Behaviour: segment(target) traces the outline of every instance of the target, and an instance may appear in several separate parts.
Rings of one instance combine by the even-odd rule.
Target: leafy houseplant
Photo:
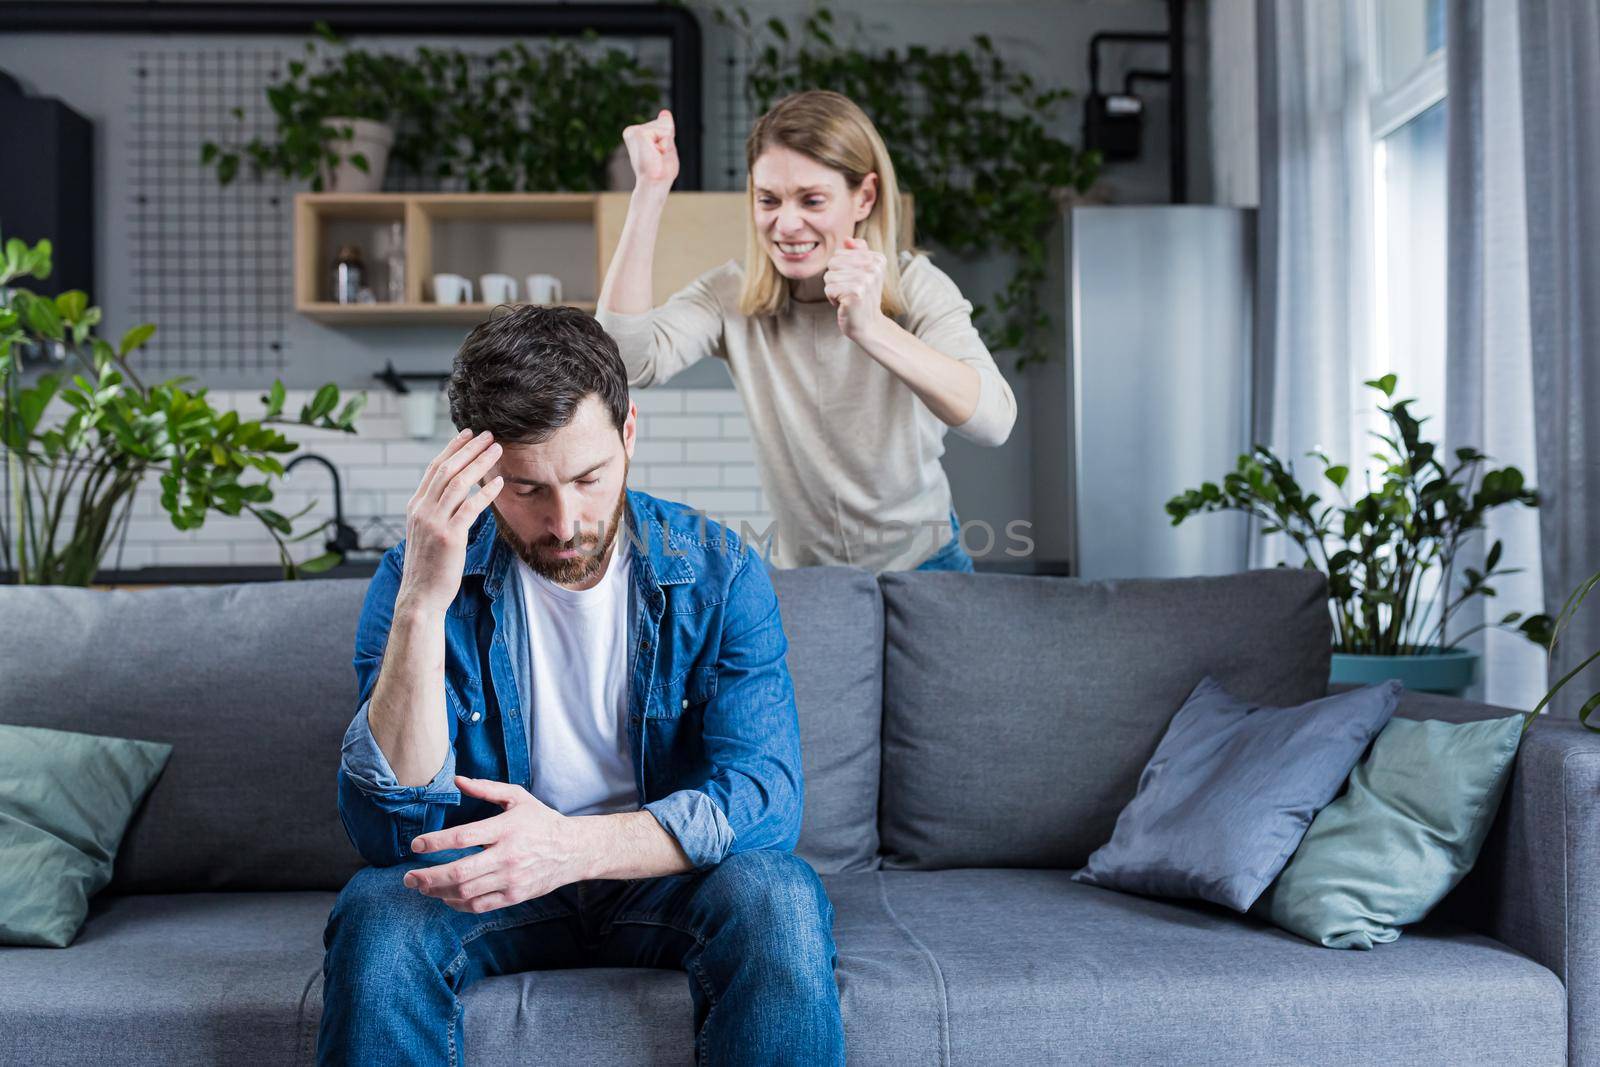
[[[1550,628],[1546,645],[1552,667],[1555,648],[1562,632],[1575,616],[1587,595],[1600,585],[1600,571],[1580,584],[1569,597],[1561,612]],[[1600,658],[1599,648],[1559,679],[1538,703],[1529,716],[1530,723],[1553,699],[1559,692],[1581,672]],[[1582,724],[1592,730],[1600,731],[1600,725],[1590,724],[1590,717],[1600,706],[1600,689],[1584,700],[1577,717]]]
[[[284,422],[285,389],[280,381],[271,386],[263,418],[251,420],[213,408],[204,389],[189,390],[181,378],[147,386],[141,382],[128,360],[155,332],[150,324],[131,328],[116,346],[93,334],[102,316],[81,290],[68,291],[52,299],[21,288],[5,288],[19,277],[47,278],[51,269],[51,243],[42,240],[32,249],[16,238],[6,243],[0,266],[0,438],[10,492],[0,524],[0,559],[23,584],[89,585],[99,569],[109,546],[125,531],[134,494],[148,474],[159,477],[161,505],[179,531],[200,528],[211,511],[232,516],[248,513],[259,520],[276,542],[286,577],[326,570],[341,559],[332,552],[296,565],[287,546],[321,531],[322,525],[295,537],[292,518],[271,509],[271,478],[285,473],[279,457],[299,447],[273,427]],[[329,383],[300,411],[297,424],[351,432],[366,396],[356,395],[335,415],[340,391]],[[20,364],[23,347],[59,345],[79,371],[75,375],[43,374],[30,386],[23,384]],[[44,424],[51,402],[64,404],[65,418],[56,425]],[[264,478],[247,482],[253,472]]]
[[[316,41],[307,41],[305,58],[288,62],[288,77],[266,89],[266,99],[276,121],[276,137],[265,139],[257,137],[239,146],[206,141],[201,150],[201,164],[214,166],[221,185],[233,182],[243,161],[249,162],[255,174],[274,173],[290,179],[309,180],[316,191],[329,186],[344,165],[373,178],[372,188],[381,187],[383,161],[371,158],[378,150],[355,140],[362,123],[375,123],[392,133],[395,122],[417,110],[422,87],[417,84],[412,64],[403,57],[348,48],[335,59],[320,56]],[[415,163],[419,149],[414,140],[399,140],[390,151],[397,157]],[[326,23],[317,23],[317,32],[325,43],[338,43]],[[246,118],[243,109],[235,108],[232,115],[241,122]]]
[[[1456,583],[1456,560],[1466,536],[1482,527],[1486,512],[1512,503],[1535,507],[1539,498],[1516,467],[1484,469],[1490,458],[1471,448],[1457,448],[1452,465],[1441,460],[1436,446],[1421,439],[1422,420],[1409,413],[1412,400],[1393,401],[1395,375],[1365,383],[1393,402],[1379,408],[1388,420],[1388,433],[1374,434],[1386,447],[1373,455],[1384,465],[1382,484],[1351,500],[1346,490],[1350,470],[1319,451],[1309,454],[1321,462],[1323,476],[1341,495],[1342,503],[1325,503],[1319,494],[1302,489],[1291,467],[1264,446],[1256,445],[1219,484],[1209,482],[1173,497],[1165,506],[1174,526],[1199,513],[1241,511],[1262,521],[1262,534],[1284,533],[1306,554],[1305,566],[1321,569],[1327,575],[1336,654],[1385,657],[1434,656],[1456,650],[1461,640],[1489,624],[1450,634],[1449,621],[1470,599],[1495,595],[1492,579],[1518,572],[1501,566],[1502,544],[1497,539],[1486,554],[1484,570],[1462,567],[1463,583]],[[1535,643],[1548,643],[1551,619],[1511,612],[1494,625],[1517,628]],[[1427,574],[1442,571],[1436,591],[1424,601]]]
[[[234,180],[243,158],[257,171],[310,180],[314,189],[323,189],[325,170],[339,163],[341,138],[349,137],[348,118],[374,119],[393,126],[392,158],[412,172],[472,191],[590,191],[604,189],[606,159],[620,142],[621,129],[654,113],[661,96],[654,74],[625,51],[611,47],[603,52],[562,41],[535,53],[519,41],[488,54],[422,47],[409,54],[376,54],[345,46],[336,58],[321,58],[314,41],[306,43],[307,58],[290,64],[288,78],[267,88],[267,101],[277,119],[277,136],[232,148],[209,142],[202,147],[202,163],[215,166],[220,183]],[[317,30],[324,43],[340,44],[324,23]],[[371,161],[353,154],[349,162],[365,173]],[[592,32],[582,39],[586,47],[598,39]]]
[[[716,11],[718,19],[745,33],[752,57],[746,88],[754,106],[762,112],[783,95],[805,89],[832,89],[852,98],[873,119],[891,153],[900,185],[915,196],[917,230],[925,240],[959,255],[1006,252],[1015,262],[994,310],[978,307],[975,316],[991,349],[1016,351],[1018,368],[1043,359],[1050,320],[1038,293],[1047,268],[1046,235],[1055,220],[1059,196],[1065,191],[1087,192],[1099,174],[1099,153],[1081,151],[1049,133],[1071,93],[1061,88],[1040,88],[1028,74],[1011,69],[984,34],[974,37],[971,50],[887,49],[838,42],[833,14],[824,5],[792,30],[776,17],[754,27],[746,10]]]
[[[420,49],[414,64],[420,84],[418,109],[410,116],[419,145],[418,155],[431,162],[433,176],[458,182],[469,191],[597,191],[605,188],[605,164],[621,141],[622,128],[652,116],[660,104],[660,90],[651,71],[626,52],[614,47],[596,55],[567,41],[536,53],[519,41],[483,57],[454,50]]]

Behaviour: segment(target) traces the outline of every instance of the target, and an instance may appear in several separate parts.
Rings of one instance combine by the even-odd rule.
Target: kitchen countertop
[[[154,586],[278,581],[282,579],[282,569],[277,565],[197,565],[160,565],[134,569],[103,571],[97,575],[96,586],[107,587]],[[1071,573],[1066,561],[1034,559],[1006,559],[993,561],[979,560],[975,564],[979,572],[1044,576],[1067,576]],[[369,578],[375,573],[379,559],[376,555],[349,560],[325,572],[302,576],[301,580],[317,580],[331,578]],[[13,584],[14,574],[0,572],[0,584]]]

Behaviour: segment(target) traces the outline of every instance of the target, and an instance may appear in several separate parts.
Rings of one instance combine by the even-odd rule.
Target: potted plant
[[[265,410],[257,420],[213,408],[204,389],[190,389],[182,378],[144,385],[129,360],[155,333],[152,325],[134,326],[115,346],[94,334],[102,314],[79,289],[50,298],[10,284],[19,278],[47,278],[51,269],[51,243],[42,240],[33,248],[14,238],[6,243],[0,266],[0,435],[8,491],[0,524],[0,562],[22,584],[89,585],[109,548],[126,529],[134,493],[147,476],[159,477],[161,505],[179,531],[202,527],[209,513],[254,515],[276,542],[286,578],[327,569],[341,560],[332,552],[296,565],[288,546],[322,531],[326,523],[295,536],[294,519],[272,509],[272,479],[285,473],[280,457],[297,449],[274,425],[291,423],[350,432],[366,398],[358,394],[335,415],[340,398],[336,385],[324,385],[293,421],[284,417],[285,388],[277,381],[263,398]],[[77,372],[47,373],[25,385],[20,365],[23,348],[60,350]]]
[[[470,191],[596,191],[607,187],[607,165],[625,126],[650,116],[660,104],[660,89],[654,73],[620,48],[595,51],[591,32],[580,43],[558,42],[535,52],[519,41],[488,53],[423,47],[410,54],[373,53],[344,46],[337,58],[322,59],[315,40],[307,43],[307,58],[289,63],[288,78],[266,88],[266,97],[277,122],[276,136],[231,147],[207,141],[200,156],[224,185],[235,179],[242,161],[249,161],[256,172],[309,180],[318,191],[365,192],[381,189],[387,159],[391,156],[410,170]],[[321,43],[340,43],[325,24],[317,24]]]
[[[223,186],[235,180],[242,161],[248,161],[257,177],[264,173],[310,181],[313,189],[349,193],[375,192],[381,190],[390,154],[415,159],[418,148],[414,140],[396,146],[396,122],[417,109],[418,86],[412,65],[405,57],[346,48],[335,58],[321,56],[315,40],[306,42],[306,57],[288,62],[288,77],[266,88],[266,98],[277,125],[274,137],[255,137],[240,145],[207,141],[201,149],[201,163],[214,167]],[[317,23],[318,34],[326,44],[340,43],[325,23]],[[234,117],[242,123],[246,117],[243,109],[234,108]]]
[[[1554,653],[1562,631],[1570,622],[1588,594],[1600,584],[1600,571],[1579,584],[1569,597],[1561,612],[1549,627],[1540,642],[1547,648],[1547,671],[1553,673]],[[1559,692],[1580,673],[1600,658],[1599,648],[1555,682],[1529,715],[1529,723],[1545,709]],[[1590,724],[1590,717],[1600,706],[1600,689],[1585,699],[1578,712],[1579,721],[1589,729],[1600,731],[1600,725]]]
[[[1465,537],[1481,528],[1489,510],[1514,504],[1536,507],[1539,499],[1517,468],[1484,469],[1490,458],[1472,448],[1458,448],[1448,467],[1434,444],[1421,440],[1422,420],[1410,415],[1411,400],[1392,401],[1397,381],[1393,374],[1366,383],[1392,402],[1381,407],[1390,432],[1374,434],[1385,447],[1374,455],[1385,464],[1382,483],[1351,500],[1346,488],[1350,470],[1319,451],[1309,453],[1321,462],[1323,476],[1341,496],[1336,504],[1300,487],[1292,467],[1259,443],[1219,485],[1209,482],[1173,497],[1165,506],[1174,526],[1201,512],[1240,511],[1259,519],[1263,535],[1283,533],[1305,554],[1305,565],[1326,573],[1335,644],[1331,681],[1361,683],[1397,677],[1410,689],[1460,694],[1475,678],[1477,655],[1459,647],[1462,639],[1488,626],[1513,626],[1538,644],[1549,631],[1549,617],[1511,612],[1496,623],[1450,632],[1451,618],[1472,598],[1495,596],[1492,579],[1517,572],[1502,566],[1502,542],[1494,541],[1480,570],[1456,565]],[[1426,587],[1430,574],[1439,578],[1434,589]]]

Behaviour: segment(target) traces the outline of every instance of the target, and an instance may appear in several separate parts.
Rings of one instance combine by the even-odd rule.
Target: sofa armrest
[[[1567,988],[1569,1063],[1600,1067],[1600,735],[1573,720],[1542,716],[1526,732],[1499,812],[1473,871],[1439,909],[1440,914],[1460,922],[1528,956],[1557,974]],[[1466,722],[1515,714],[1511,709],[1429,694],[1407,693],[1397,714],[1410,718]]]

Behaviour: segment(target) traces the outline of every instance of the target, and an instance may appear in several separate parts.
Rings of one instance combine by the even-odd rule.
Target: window
[[[1442,432],[1445,397],[1446,303],[1446,94],[1444,0],[1372,0],[1370,126],[1373,139],[1374,365],[1400,377],[1400,395],[1417,398],[1416,413],[1431,416],[1427,435],[1437,438]]]

